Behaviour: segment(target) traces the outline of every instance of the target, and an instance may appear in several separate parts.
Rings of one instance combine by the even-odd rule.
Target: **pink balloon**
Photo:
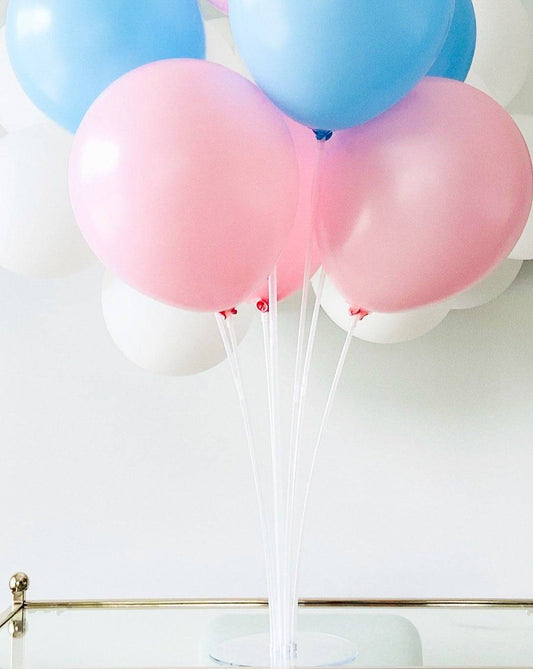
[[[351,306],[379,312],[403,311],[442,300],[472,285],[508,256],[522,233],[531,208],[533,184],[530,156],[519,130],[507,112],[485,94],[465,84],[449,79],[426,78],[403,101],[377,119],[361,127],[336,133],[326,148],[324,178],[321,189],[319,241],[325,268]]]
[[[76,134],[70,166],[70,185],[73,207],[82,232],[100,260],[127,283],[150,296],[179,307],[205,311],[223,311],[236,306],[262,285],[279,257],[293,226],[298,196],[298,170],[292,139],[282,116],[254,84],[227,69],[205,61],[180,59],[156,62],[130,72],[110,86],[91,107]]]
[[[313,131],[289,118],[284,117],[293,139],[298,160],[300,179],[299,197],[295,223],[277,265],[278,300],[283,300],[302,288],[309,235],[309,230],[314,221],[312,202],[312,192],[315,169],[317,158],[317,140]],[[311,261],[311,271],[312,275],[317,271],[320,265],[320,255],[316,238],[316,230],[312,231]],[[268,302],[268,287],[266,283],[257,298]]]
[[[223,12],[227,14],[228,12],[228,0],[209,0],[210,3],[218,9]]]

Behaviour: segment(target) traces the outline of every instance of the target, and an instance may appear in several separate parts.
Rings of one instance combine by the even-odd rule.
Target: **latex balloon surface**
[[[33,101],[45,114],[71,132],[75,132],[88,108],[105,88],[126,72],[149,62],[176,57],[203,58],[205,54],[205,41],[202,19],[196,0],[73,0],[10,0],[7,21],[7,41],[13,68],[23,88]]]
[[[298,205],[295,221],[293,228],[277,264],[278,299],[283,300],[302,288],[308,249],[310,250],[310,276],[314,275],[320,265],[320,256],[317,243],[313,207],[313,190],[315,170],[318,159],[318,143],[314,133],[309,129],[287,118],[286,120],[294,143],[298,160],[300,181]],[[268,301],[268,282],[257,297],[263,300]]]
[[[404,97],[429,70],[442,49],[450,27],[455,0],[410,0],[406,2],[378,2],[371,0],[229,0],[230,18],[237,46],[255,81],[288,116],[311,128],[333,130],[359,125],[380,114]]]
[[[522,261],[507,259],[498,266],[485,278],[470,288],[454,297],[449,300],[449,307],[455,309],[468,309],[478,307],[490,302],[500,296],[512,285],[519,273],[522,265]]]
[[[511,252],[509,257],[513,259],[524,260],[533,260],[533,210],[529,216],[526,226],[518,242]],[[520,129],[526,141],[531,155],[533,155],[533,115],[513,115],[514,120]]]
[[[88,112],[75,138],[70,169],[71,198],[79,225],[93,250],[107,267],[132,286],[157,299],[184,308],[215,312],[230,309],[248,299],[265,281],[278,260],[294,224],[298,195],[298,168],[291,135],[281,114],[252,83],[223,67],[199,60],[168,60],[148,65],[124,76],[104,92]]]
[[[7,51],[6,34],[5,26],[0,31],[0,123],[7,131],[15,131],[33,125],[49,121],[47,117],[37,108],[23,90],[12,68]]]
[[[491,96],[503,106],[507,106],[519,92],[525,83],[532,63],[533,49],[533,28],[527,12],[520,0],[473,0],[477,23],[477,43],[471,71],[481,77],[486,84]]]
[[[476,19],[472,0],[456,0],[454,14],[451,27],[443,49],[429,72],[430,76],[438,76],[456,79],[462,81],[466,79],[472,63],[476,45]]]
[[[183,310],[157,301],[135,290],[108,272],[104,279],[102,294],[102,306],[107,329],[115,344],[128,359],[143,369],[160,374],[181,376],[197,374],[215,366],[227,357],[214,315]],[[234,320],[237,339],[241,341],[249,329],[254,313],[250,305],[241,305]]]
[[[445,319],[449,312],[450,306],[443,303],[439,303],[410,311],[395,313],[372,313],[359,322],[354,332],[354,336],[365,341],[380,344],[395,344],[412,340],[426,334],[435,328]],[[352,320],[349,311],[349,305],[330,280],[326,278],[321,303],[322,308],[332,321],[346,332],[351,328]],[[316,291],[319,281],[316,276],[312,283]]]
[[[352,306],[380,312],[405,311],[445,299],[479,281],[508,256],[522,233],[531,207],[533,183],[530,155],[520,131],[508,113],[485,94],[465,84],[449,79],[427,77],[406,99],[377,119],[360,128],[336,133],[327,145],[319,209],[319,242],[324,267],[340,291]]]
[[[49,278],[65,276],[84,269],[95,262],[95,258],[88,248],[76,224],[70,202],[68,188],[68,164],[73,138],[50,121],[40,125],[13,132],[0,139],[0,266],[19,274],[42,278]]]
[[[467,79],[467,84],[483,92],[490,97],[490,92],[487,86],[480,76],[475,73],[470,72]]]
[[[210,3],[218,9],[223,12],[228,13],[228,0],[209,0]]]
[[[533,58],[525,81],[525,82],[518,93],[507,106],[507,109],[513,114],[529,114],[533,113]],[[528,13],[530,22],[533,26],[533,0],[522,0]]]
[[[211,19],[205,22],[206,44],[206,58],[208,61],[222,65],[234,71],[251,80],[251,76],[244,62],[238,53],[232,37],[231,28],[227,17],[220,17],[222,18]]]

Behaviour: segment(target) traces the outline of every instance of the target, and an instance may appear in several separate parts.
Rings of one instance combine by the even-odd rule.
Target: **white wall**
[[[0,608],[11,572],[24,568],[32,578],[31,597],[136,596],[245,596],[265,593],[255,502],[244,438],[227,364],[190,379],[159,378],[140,371],[123,359],[107,336],[100,312],[100,270],[95,270],[65,281],[39,282],[0,272]],[[533,264],[526,264],[515,286],[495,303],[473,311],[453,313],[435,332],[415,342],[386,348],[355,341],[318,466],[304,548],[300,593],[310,596],[476,596],[533,597],[532,537],[533,421]],[[317,413],[344,336],[323,317],[317,344],[316,374],[320,382],[311,396],[311,413]],[[260,330],[255,326],[242,348],[251,387],[259,387]],[[296,313],[284,311],[282,337],[294,334]]]

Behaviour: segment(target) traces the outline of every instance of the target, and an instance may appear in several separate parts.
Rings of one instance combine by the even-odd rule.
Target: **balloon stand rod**
[[[270,462],[271,474],[269,495],[265,469],[261,471],[257,467],[258,453],[251,425],[238,352],[238,344],[233,322],[236,314],[235,309],[217,315],[217,322],[226,349],[240,404],[251,457],[260,513],[267,568],[267,582],[270,605],[270,664],[283,669],[295,664],[298,650],[296,643],[297,585],[304,521],[313,470],[357,322],[367,314],[362,309],[351,310],[352,318],[351,325],[337,365],[312,455],[311,466],[305,481],[303,502],[296,517],[296,486],[299,474],[302,433],[313,352],[317,333],[321,302],[326,280],[324,269],[320,273],[310,323],[308,330],[308,305],[311,282],[313,246],[323,148],[331,133],[319,138],[311,193],[311,214],[306,242],[306,254],[296,347],[289,447],[284,447],[281,429],[279,358],[278,286],[276,269],[268,278],[268,299],[257,302],[257,308],[261,315],[266,373],[270,435]]]
[[[357,313],[352,315],[352,318],[339,359],[334,375],[324,410],[317,438],[315,442],[309,474],[307,479],[301,516],[297,536],[297,543],[296,554],[299,556],[301,552],[304,524],[306,512],[308,505],[313,474],[315,469],[318,455],[325,431],[327,427],[334,401],[345,365],[346,361],[357,324],[366,316]],[[295,596],[296,602],[299,601]]]
[[[233,320],[237,315],[237,310],[233,309],[229,312],[220,313],[215,315],[217,324],[227,355],[241,411],[252,468],[254,485],[256,492],[263,545],[268,592],[271,594],[274,580],[274,566],[271,551],[272,543],[266,513],[265,496],[257,460],[257,448],[251,425],[250,414],[245,392],[241,368],[238,344]],[[269,607],[269,616],[272,616],[272,607]]]
[[[267,379],[269,406],[272,470],[272,487],[274,514],[274,527],[275,577],[273,594],[276,598],[274,624],[271,634],[271,661],[273,666],[286,667],[290,665],[291,649],[291,641],[288,637],[288,594],[289,589],[287,568],[288,555],[286,501],[286,483],[287,467],[281,432],[279,372],[278,288],[277,273],[275,269],[268,279],[268,310],[266,318],[268,337],[268,354],[266,358]]]
[[[314,234],[316,223],[320,181],[325,144],[332,136],[332,132],[315,130],[314,132],[317,139],[315,155],[315,162],[310,194],[311,206],[311,215],[308,223],[306,239],[306,248],[296,349],[289,449],[286,518],[287,516],[286,541],[288,546],[286,570],[290,574],[289,583],[291,590],[288,594],[290,604],[288,606],[290,618],[288,623],[292,639],[294,639],[296,629],[296,598],[299,556],[295,551],[293,546],[295,524],[294,511],[302,423],[308,384],[308,375],[305,371],[306,363],[310,362],[317,327],[320,299],[316,301],[306,348],[305,344],[308,304],[311,281]]]
[[[265,474],[258,469],[258,451],[252,428],[239,357],[237,336],[234,325],[235,311],[221,313],[216,315],[217,324],[226,350],[240,405],[250,454],[258,502],[265,555],[269,601],[271,666],[282,669],[295,666],[298,650],[296,642],[297,582],[299,559],[301,551],[305,513],[308,503],[312,475],[356,326],[366,315],[365,310],[351,309],[352,319],[335,371],[312,454],[311,467],[305,482],[303,504],[296,519],[292,506],[290,518],[286,513],[288,500],[284,497],[289,491],[287,476],[288,470],[287,453],[284,449],[281,431],[279,373],[279,349],[277,295],[277,279],[275,271],[269,279],[269,299],[261,313],[267,382],[270,430],[270,447],[272,474],[271,487],[272,505],[265,505]],[[317,332],[321,300],[325,282],[325,274],[322,270],[319,278],[303,364],[301,393],[304,398],[309,379],[313,350]],[[301,406],[302,412],[298,420],[303,421],[304,401]]]
[[[291,639],[296,636],[296,614],[298,603],[297,589],[301,547],[299,541],[294,543],[295,537],[300,536],[295,534],[296,526],[303,525],[303,517],[298,524],[295,515],[296,482],[298,471],[298,456],[300,449],[301,433],[305,412],[305,407],[312,357],[315,343],[321,304],[326,278],[325,271],[321,269],[315,295],[315,299],[300,382],[299,387],[295,387],[295,398],[297,398],[296,414],[293,414],[292,421],[294,428],[293,442],[291,452],[291,466],[289,484],[289,505],[288,510],[289,536],[289,555],[290,559],[289,570],[290,577],[289,581],[291,589],[290,596],[293,615],[290,621],[291,628]]]
[[[367,313],[357,309],[352,315],[352,319],[346,337],[337,366],[329,393],[315,446],[314,459],[315,460],[320,445],[325,432],[339,384],[356,327],[360,320],[364,318]]]

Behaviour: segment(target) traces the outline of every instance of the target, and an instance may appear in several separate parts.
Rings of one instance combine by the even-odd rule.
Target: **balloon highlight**
[[[404,100],[379,118],[362,127],[335,134],[327,147],[321,193],[318,236],[323,265],[339,290],[352,306],[380,312],[405,311],[443,300],[479,281],[509,255],[521,235],[531,209],[533,182],[530,156],[520,131],[508,113],[485,94],[465,84],[449,79],[428,77]]]
[[[113,84],[92,106],[75,137],[70,167],[70,191],[76,218],[91,248],[107,267],[133,287],[154,298],[182,308],[215,312],[227,310],[247,300],[265,281],[278,260],[294,224],[298,195],[298,170],[292,138],[281,114],[252,83],[223,67],[199,60],[166,60],[132,71]]]
[[[455,79],[461,81],[465,80],[471,67],[474,56],[476,44],[476,19],[472,0],[455,0],[455,11],[448,36],[441,52],[428,74],[432,76],[437,76]]]
[[[229,0],[230,19],[236,44],[255,81],[284,113],[306,126],[315,129],[337,130],[359,125],[379,115],[403,98],[430,69],[442,49],[450,28],[455,4],[455,0],[410,0],[406,2],[377,2],[373,0],[330,0],[324,1],[294,0]]]
[[[141,368],[154,373],[172,376],[187,376],[201,373],[214,367],[227,358],[214,316],[210,314],[182,310],[157,301],[136,291],[116,277],[106,272],[102,290],[102,308],[107,329],[116,346],[126,358]],[[235,329],[238,342],[244,338],[252,322],[254,311],[250,305],[241,305],[235,320]]]
[[[75,132],[89,107],[104,89],[125,73],[147,63],[170,58],[203,58],[205,54],[205,40],[202,19],[196,0],[88,0],[10,0],[7,18],[7,42],[13,68],[23,88],[39,109],[70,132]]]

